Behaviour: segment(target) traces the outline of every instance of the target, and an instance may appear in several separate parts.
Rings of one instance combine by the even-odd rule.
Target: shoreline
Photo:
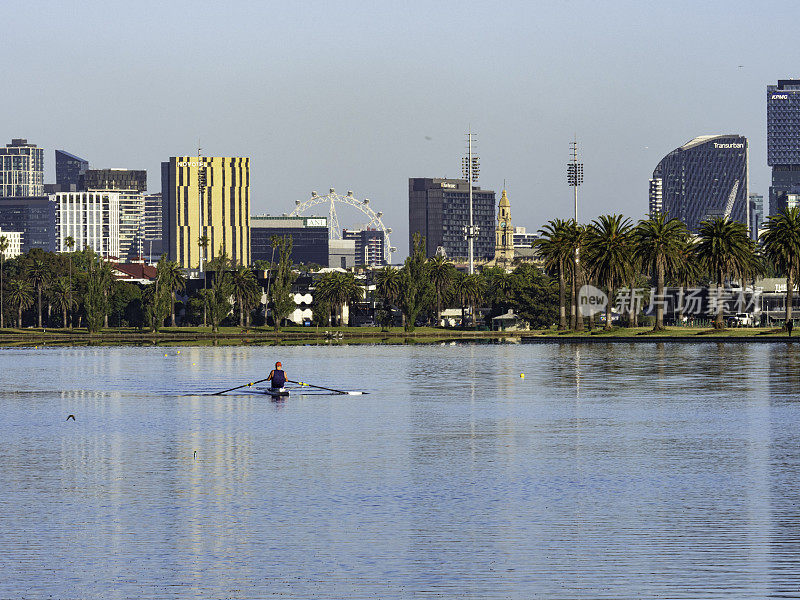
[[[648,328],[616,328],[609,332],[598,330],[579,332],[559,332],[552,330],[507,332],[503,331],[455,330],[425,327],[407,333],[398,327],[388,332],[375,328],[332,328],[325,330],[301,328],[287,328],[278,332],[271,329],[254,327],[246,328],[231,327],[212,334],[209,328],[168,328],[156,333],[144,332],[128,328],[112,328],[90,335],[86,330],[40,329],[21,330],[15,329],[0,332],[0,347],[39,346],[128,345],[289,345],[312,344],[423,344],[457,342],[472,342],[495,343],[504,341],[527,344],[638,343],[791,343],[800,342],[800,334],[790,337],[787,333],[775,328],[734,328],[717,331],[712,329],[675,327],[657,333]]]

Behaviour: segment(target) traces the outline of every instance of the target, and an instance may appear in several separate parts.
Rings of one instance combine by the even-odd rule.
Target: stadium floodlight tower
[[[573,188],[574,202],[574,218],[577,225],[578,219],[578,188],[583,182],[583,163],[578,163],[578,148],[577,139],[570,143],[570,148],[572,156],[570,161],[567,164],[567,175],[568,185]]]
[[[474,226],[473,213],[473,183],[478,181],[479,171],[479,157],[473,155],[473,147],[475,136],[469,128],[467,136],[467,154],[462,160],[462,172],[463,178],[467,180],[468,186],[468,200],[469,222],[467,227],[465,227],[465,236],[468,242],[469,264],[469,274],[474,274],[474,239],[478,232],[478,228]]]

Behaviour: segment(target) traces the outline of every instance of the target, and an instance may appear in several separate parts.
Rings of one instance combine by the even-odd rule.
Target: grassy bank
[[[409,333],[398,327],[385,331],[379,327],[327,328],[289,327],[277,332],[270,328],[260,327],[241,328],[237,327],[222,327],[218,333],[213,333],[210,327],[166,327],[155,333],[132,328],[108,328],[91,335],[84,329],[61,329],[47,328],[5,329],[0,332],[0,346],[108,344],[113,345],[125,344],[208,345],[276,344],[283,345],[329,343],[363,344],[378,343],[398,344],[480,340],[522,339],[527,342],[557,342],[561,341],[612,342],[682,341],[691,342],[719,341],[754,342],[800,340],[800,334],[791,338],[778,328],[731,328],[720,330],[705,328],[670,327],[660,332],[654,332],[648,327],[630,328],[616,327],[609,331],[597,329],[582,332],[549,330],[524,332],[498,332],[420,327]]]
[[[497,338],[509,337],[512,333],[420,327],[410,333],[396,326],[385,332],[379,327],[342,327],[338,328],[288,327],[276,332],[270,327],[223,327],[215,334],[210,327],[165,327],[155,333],[134,328],[106,328],[92,335],[84,328],[65,329],[45,328],[4,329],[0,331],[0,345],[91,344],[204,344],[234,345],[245,344],[338,343],[404,343]]]

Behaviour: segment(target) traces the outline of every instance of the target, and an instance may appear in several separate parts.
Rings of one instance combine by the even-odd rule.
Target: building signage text
[[[456,188],[456,184],[449,183],[445,182],[441,182],[441,188]]]
[[[783,100],[787,100],[788,98],[788,94],[773,94],[771,97],[771,99],[775,100],[776,99]]]
[[[744,143],[721,143],[715,142],[713,146],[717,149],[744,149]]]

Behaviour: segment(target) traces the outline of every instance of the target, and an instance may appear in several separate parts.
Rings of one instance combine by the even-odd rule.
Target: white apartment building
[[[22,232],[8,231],[0,229],[0,237],[5,237],[8,244],[8,246],[3,254],[5,259],[10,259],[19,256],[22,252]]]
[[[74,251],[80,250],[88,246],[104,258],[118,259],[120,255],[120,194],[116,192],[61,192],[50,196],[51,200],[55,200],[56,205],[57,251],[64,252],[69,250],[65,244],[66,238],[71,236],[75,241]]]

